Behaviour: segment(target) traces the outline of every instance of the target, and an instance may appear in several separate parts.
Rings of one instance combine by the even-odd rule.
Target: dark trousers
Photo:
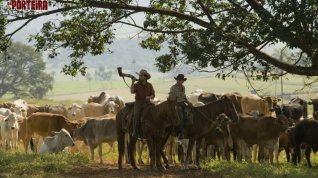
[[[185,111],[186,107],[186,106],[184,102],[179,102],[181,103],[177,103],[177,110],[178,116],[180,120],[180,124],[177,130],[180,133],[184,134],[185,125],[187,116]]]
[[[134,108],[133,123],[133,136],[137,136],[140,135],[140,130],[139,130],[141,123],[141,116],[144,103],[144,101],[140,100],[136,100],[134,104]]]

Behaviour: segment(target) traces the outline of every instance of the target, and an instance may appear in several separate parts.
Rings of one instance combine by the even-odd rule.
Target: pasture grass
[[[203,161],[203,169],[205,170],[214,172],[219,174],[226,178],[234,177],[239,178],[299,178],[318,178],[318,155],[311,153],[311,162],[314,168],[308,168],[307,163],[305,159],[304,150],[302,150],[302,158],[301,163],[296,166],[291,162],[287,162],[285,151],[282,151],[279,156],[279,163],[276,163],[274,158],[274,164],[264,163],[252,163],[243,161],[241,162],[233,161],[229,161],[210,159]]]
[[[0,151],[0,177],[56,177],[57,174],[64,172],[75,166],[86,164],[90,161],[85,155],[77,154],[68,154],[64,153],[56,154],[27,154],[20,152],[8,152]]]
[[[95,149],[95,161],[90,161],[90,152],[86,148],[87,152],[76,153],[42,154],[35,154],[31,153],[25,154],[22,150],[21,146],[18,153],[11,151],[8,152],[0,151],[0,177],[59,177],[59,176],[75,167],[88,164],[99,164],[98,148]],[[297,166],[286,162],[285,153],[281,152],[279,159],[280,163],[271,165],[267,163],[254,163],[230,161],[230,162],[221,160],[209,159],[202,162],[202,166],[205,171],[210,171],[219,175],[225,178],[230,178],[232,177],[241,178],[318,178],[318,156],[312,153],[311,158],[313,168],[308,168],[306,165],[306,161],[302,153],[302,162]],[[113,151],[108,144],[103,144],[103,154],[104,164],[112,164],[116,167],[118,155],[117,148],[117,143],[115,143]],[[148,151],[146,150],[142,153],[143,162],[148,165]],[[136,156],[136,162],[137,160],[137,154]]]

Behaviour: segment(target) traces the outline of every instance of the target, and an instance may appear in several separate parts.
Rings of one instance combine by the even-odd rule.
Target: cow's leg
[[[290,148],[289,147],[285,147],[286,156],[287,160],[287,162],[290,162]]]
[[[309,168],[313,168],[312,167],[310,159],[311,147],[306,147],[305,152],[305,154],[307,162]]]
[[[275,145],[274,144],[274,147],[269,147],[268,150],[269,154],[269,158],[270,164],[273,164],[274,162],[273,157],[274,159],[274,151],[275,147],[274,149]]]
[[[103,164],[102,153],[102,144],[101,142],[98,146],[99,157],[100,159],[100,164]]]
[[[187,150],[186,158],[184,164],[184,168],[187,169],[188,169],[188,165],[189,161],[193,148],[195,142],[195,138],[189,138],[189,142]]]
[[[136,149],[136,146],[137,138],[133,137],[130,135],[129,149],[128,149],[130,161],[132,167],[137,170],[140,169],[136,166],[134,154]]]
[[[257,152],[258,154],[257,150],[258,152],[258,145],[256,144],[255,143],[252,147],[252,152],[253,162],[256,163],[258,155]]]
[[[279,141],[278,139],[274,146],[275,159],[277,164],[279,163],[279,159],[278,161],[279,157]]]
[[[89,144],[91,155],[91,160],[94,161],[94,147],[93,143],[88,142],[90,143]]]
[[[293,162],[296,166],[297,164],[299,159],[300,160],[301,159],[300,144],[298,145],[296,145],[294,149],[293,157],[292,160],[293,158]]]

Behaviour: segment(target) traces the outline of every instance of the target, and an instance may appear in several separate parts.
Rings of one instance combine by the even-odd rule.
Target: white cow
[[[13,109],[17,114],[22,116],[25,117],[27,116],[27,112],[28,106],[26,101],[21,99],[16,100],[14,101],[11,109]]]
[[[63,128],[59,132],[55,132],[53,131],[54,136],[52,137],[47,137],[45,138],[43,143],[39,150],[39,153],[55,153],[62,152],[66,147],[75,145],[73,140],[68,131]]]
[[[0,125],[1,129],[1,138],[2,146],[4,149],[7,145],[10,150],[13,146],[13,148],[18,149],[18,132],[19,128],[18,119],[18,115],[15,113],[10,113],[9,115],[2,120]]]
[[[97,118],[92,118],[88,120],[87,121],[84,125],[79,128],[75,129],[74,134],[74,139],[84,141],[85,144],[89,145],[91,153],[91,159],[94,160],[94,150],[97,146],[100,159],[100,163],[103,163],[102,154],[102,143],[106,142],[111,145],[117,140],[116,122],[115,117],[114,115],[105,115],[105,116]]]
[[[7,108],[0,108],[0,115],[4,116],[8,116],[11,112],[11,110]]]
[[[68,108],[67,113],[67,118],[71,120],[76,120],[81,119],[85,117],[84,109],[78,104],[76,103],[74,103]]]
[[[204,91],[201,89],[196,89],[195,91],[191,92],[192,93],[188,96],[187,97],[188,100],[193,104],[197,103],[198,101],[198,99],[199,95],[203,93]]]

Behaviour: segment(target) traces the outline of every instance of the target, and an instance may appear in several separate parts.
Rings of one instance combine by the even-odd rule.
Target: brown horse
[[[148,144],[149,150],[149,156],[151,160],[151,167],[156,166],[160,171],[164,169],[161,163],[160,156],[162,156],[167,167],[169,166],[168,161],[163,151],[164,144],[165,144],[171,132],[172,128],[177,125],[179,120],[175,107],[176,103],[172,101],[164,101],[164,102],[146,109],[143,113],[141,127]],[[138,139],[131,136],[132,132],[132,121],[126,126],[125,121],[129,121],[132,117],[133,109],[133,105],[128,105],[117,113],[116,119],[117,123],[118,149],[119,154],[118,161],[118,168],[121,169],[122,167],[122,158],[124,151],[125,146],[124,141],[124,137],[125,133],[129,133],[130,140],[128,147],[128,153],[131,165],[134,169],[138,169],[135,163],[134,153],[137,140]]]
[[[198,145],[196,157],[196,163],[199,168],[200,166],[200,149],[201,141],[203,136],[209,133],[213,126],[216,122],[216,118],[222,113],[225,113],[228,117],[234,121],[238,121],[239,117],[234,105],[228,96],[222,96],[219,100],[209,103],[203,106],[195,107],[188,107],[188,117],[193,120],[193,124],[186,124],[185,133],[185,138],[189,138],[189,142],[186,159],[184,163],[185,168],[187,168],[192,150],[196,140],[197,145]]]

